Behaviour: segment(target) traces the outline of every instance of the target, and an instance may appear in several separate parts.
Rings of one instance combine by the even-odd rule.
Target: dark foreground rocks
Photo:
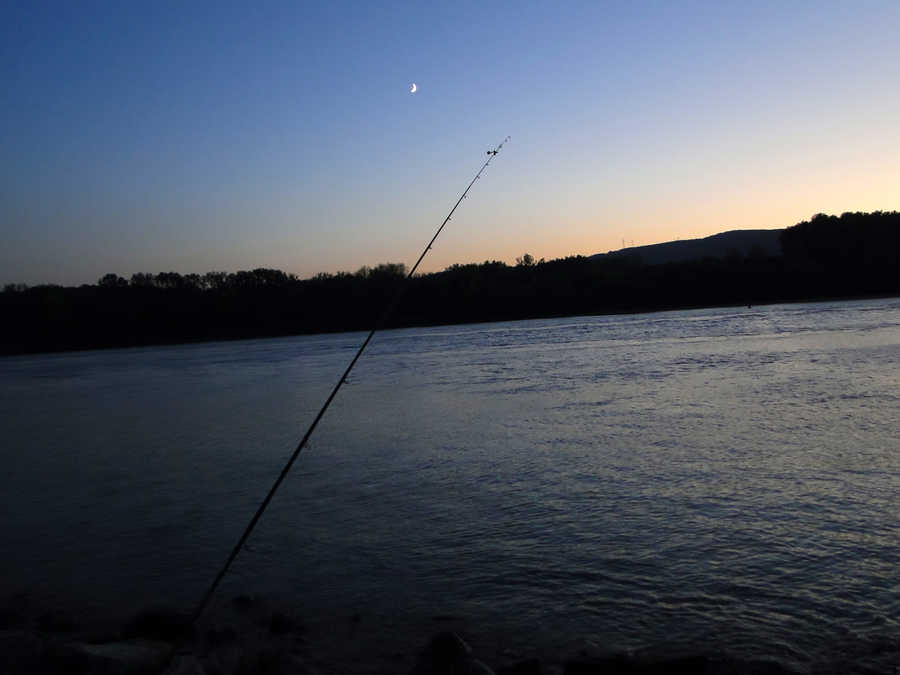
[[[741,661],[696,655],[664,659],[644,659],[622,655],[616,655],[600,658],[570,660],[564,664],[563,675],[790,675],[790,671],[773,662],[761,661]]]
[[[745,661],[705,655],[658,656],[602,653],[593,643],[573,654],[496,663],[504,656],[494,652],[495,662],[474,651],[458,632],[443,630],[424,643],[409,644],[410,649],[392,662],[365,658],[370,653],[364,648],[353,654],[323,649],[321,631],[313,645],[307,644],[307,630],[298,615],[272,608],[264,600],[240,595],[205,619],[202,628],[192,629],[185,615],[160,608],[150,608],[136,615],[115,630],[89,633],[68,616],[32,613],[14,606],[0,616],[0,675],[147,675],[165,672],[174,675],[791,675],[782,665],[767,661]],[[356,613],[350,618],[345,649],[357,644],[355,632],[364,620]],[[474,631],[462,629],[464,633],[478,640]],[[390,629],[381,624],[376,632]]]
[[[420,654],[410,675],[790,675],[790,671],[773,662],[763,661],[748,661],[693,655],[664,658],[622,654],[590,654],[582,653],[574,657],[554,662],[545,662],[535,658],[498,666],[495,671],[475,656],[467,643],[457,633],[443,632],[435,636]]]
[[[65,632],[48,632],[49,622],[24,619],[16,626],[0,630],[0,675],[148,675],[165,672],[169,675],[318,675],[322,672],[313,662],[306,647],[302,622],[287,614],[270,610],[264,603],[251,601],[237,603],[230,611],[222,614],[202,631],[192,631],[184,615],[162,609],[149,609],[134,616],[115,632],[89,634],[65,627]]]
[[[287,630],[282,617],[272,620],[269,625],[260,625],[258,630],[243,634],[227,629],[209,630],[205,636],[196,636],[170,659],[173,642],[138,636],[101,642],[86,642],[23,630],[0,631],[0,675],[147,675],[164,672],[170,675],[323,675],[343,672],[340,668],[313,662],[295,629]],[[742,662],[698,656],[651,660],[622,655],[578,657],[553,663],[532,659],[492,668],[476,657],[471,648],[455,633],[446,632],[436,635],[420,653],[412,670],[370,671],[362,664],[351,672],[405,675],[789,675],[789,671],[770,661]]]
[[[435,636],[421,653],[411,675],[494,675],[493,671],[485,664],[473,656],[471,647],[455,633],[451,632],[442,632]]]
[[[129,640],[94,644],[24,631],[5,631],[0,634],[0,658],[3,664],[0,670],[4,675],[54,675],[59,674],[90,675],[137,674],[153,672],[161,667],[169,650],[169,644],[147,640]]]

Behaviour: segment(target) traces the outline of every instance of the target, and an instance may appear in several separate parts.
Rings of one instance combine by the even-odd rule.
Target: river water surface
[[[488,660],[572,650],[584,642],[603,648],[725,654],[741,659],[771,659],[798,671],[856,669],[890,673],[900,661],[900,299],[702,310],[608,317],[584,317],[387,331],[376,336],[227,578],[220,602],[240,593],[261,594],[293,608],[347,660],[400,652],[447,624],[463,632]],[[0,436],[2,440],[0,593],[24,593],[85,617],[119,619],[150,603],[193,608],[362,339],[361,333],[1,358]],[[353,616],[352,640],[333,627]]]

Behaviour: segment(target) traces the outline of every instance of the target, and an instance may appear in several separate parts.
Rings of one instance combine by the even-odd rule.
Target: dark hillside
[[[781,255],[780,236],[784,229],[760,229],[758,230],[733,230],[703,238],[668,242],[657,244],[624,248],[620,250],[593,255],[590,259],[600,259],[606,257],[626,256],[634,258],[644,265],[652,265],[687,262],[707,258],[726,258],[730,256],[746,257],[750,256],[769,257]]]

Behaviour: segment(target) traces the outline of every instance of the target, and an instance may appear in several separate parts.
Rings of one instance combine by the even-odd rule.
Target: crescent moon
[[[412,83],[410,90],[410,93],[416,93],[417,91],[417,85],[416,83]]]

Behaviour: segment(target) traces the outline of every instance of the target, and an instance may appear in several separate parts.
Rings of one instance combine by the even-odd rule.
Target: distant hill
[[[761,253],[767,256],[777,256],[782,254],[781,244],[779,238],[784,229],[757,229],[755,230],[733,230],[698,239],[681,240],[651,245],[631,247],[590,256],[591,259],[619,257],[639,258],[642,263],[648,265],[655,265],[667,263],[679,263],[708,258],[725,258],[735,254],[744,258],[754,253]]]

